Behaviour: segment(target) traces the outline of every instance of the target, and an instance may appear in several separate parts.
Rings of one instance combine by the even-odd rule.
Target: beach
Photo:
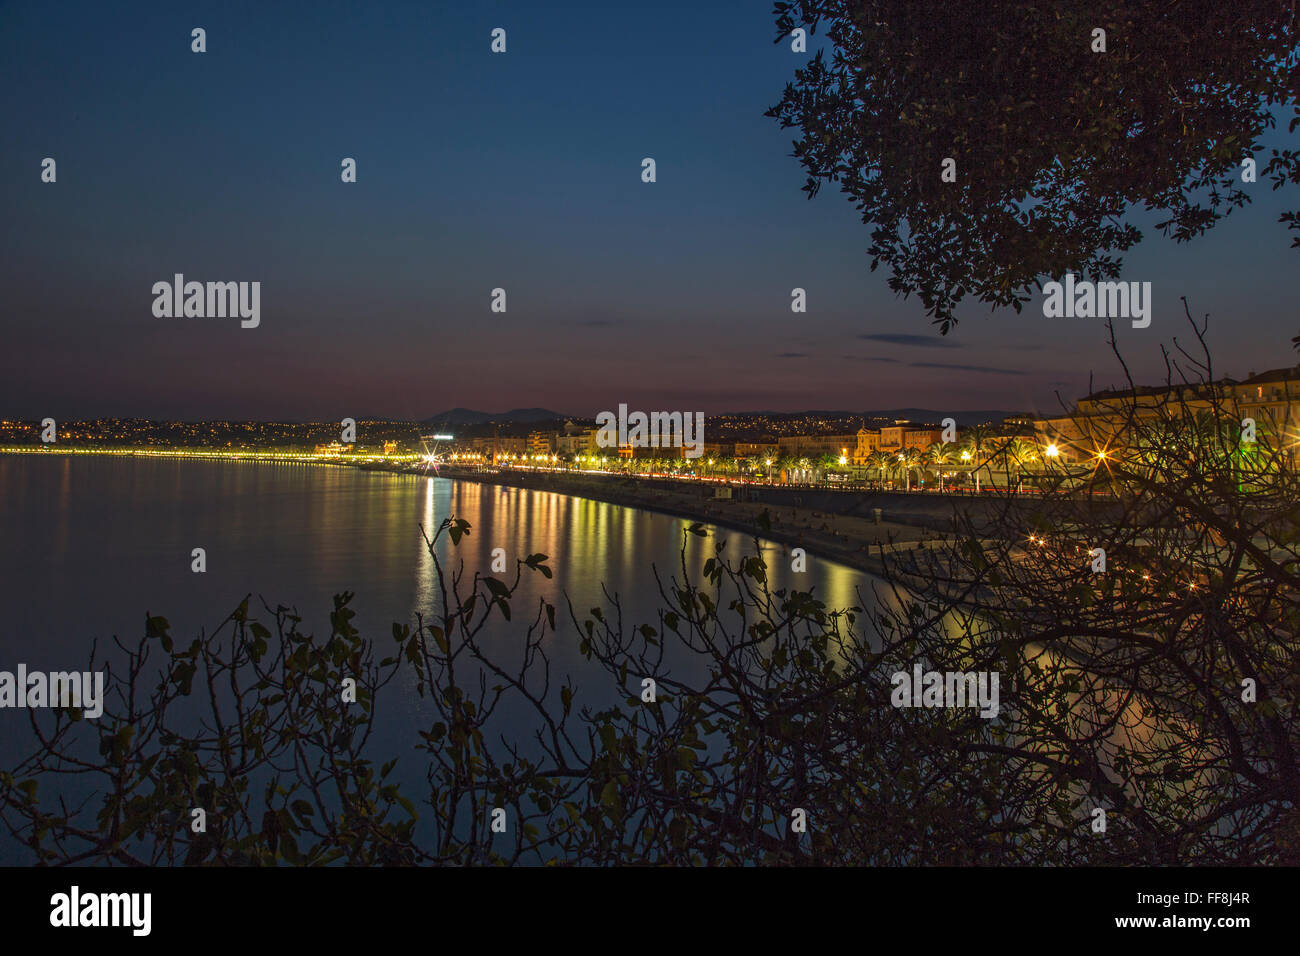
[[[872,573],[880,573],[884,556],[935,546],[951,538],[955,505],[987,507],[980,499],[957,499],[935,493],[852,492],[785,486],[745,486],[732,489],[733,498],[714,498],[715,490],[727,486],[717,483],[517,469],[482,470],[444,466],[438,469],[440,477],[552,492],[664,513],[766,539]]]

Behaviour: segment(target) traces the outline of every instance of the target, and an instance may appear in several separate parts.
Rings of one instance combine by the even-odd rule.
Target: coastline
[[[775,485],[735,486],[733,499],[713,499],[714,489],[727,486],[717,482],[688,482],[664,478],[587,474],[559,471],[489,470],[443,465],[432,475],[448,479],[555,493],[670,515],[804,550],[810,555],[879,576],[884,573],[885,558],[938,544],[951,525],[956,498],[936,493],[860,492]],[[92,455],[216,461],[273,462],[352,468],[368,472],[429,475],[411,468],[411,463],[348,460],[298,453],[164,449],[62,448],[0,448],[0,455]],[[980,499],[961,499],[965,507],[981,507]],[[761,517],[766,512],[768,524],[764,527]],[[874,509],[883,512],[878,521]]]
[[[719,483],[694,484],[666,479],[584,475],[544,471],[482,471],[443,466],[436,474],[447,479],[550,492],[670,515],[768,540],[875,575],[883,574],[885,557],[935,545],[942,541],[951,516],[940,513],[949,500],[936,494],[925,509],[912,506],[900,521],[891,516],[900,512],[902,494],[841,492],[766,486],[744,489],[757,500],[717,499],[708,496]],[[874,507],[891,517],[875,520]],[[759,518],[766,512],[769,523],[765,528]]]

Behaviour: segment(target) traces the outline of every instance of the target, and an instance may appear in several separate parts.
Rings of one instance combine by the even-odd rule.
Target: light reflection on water
[[[305,629],[327,629],[333,593],[355,591],[356,625],[389,654],[391,622],[407,622],[436,608],[434,564],[419,533],[451,515],[470,521],[472,533],[455,549],[444,537],[437,546],[444,567],[490,574],[493,548],[505,549],[513,579],[514,557],[546,553],[554,578],[525,571],[514,603],[514,623],[494,622],[484,643],[504,660],[523,646],[522,634],[541,599],[556,604],[561,632],[548,638],[554,686],[563,673],[577,674],[580,695],[609,690],[581,684],[596,672],[577,653],[576,633],[563,612],[566,593],[581,618],[592,606],[605,604],[601,586],[620,596],[627,628],[656,621],[655,568],[665,579],[680,574],[686,520],[548,492],[290,463],[25,457],[0,458],[0,571],[6,610],[0,617],[0,670],[25,662],[31,670],[82,669],[93,640],[119,635],[132,643],[142,633],[145,612],[167,616],[180,641],[218,624],[248,592],[300,609]],[[762,544],[772,588],[812,588],[830,609],[871,600],[869,575],[809,556],[807,573],[793,574],[787,547],[768,542]],[[410,753],[415,729],[426,728],[434,713],[409,674],[380,709],[376,743],[380,752],[405,755],[397,776],[418,787],[426,759]],[[696,574],[723,540],[723,555],[733,562],[752,552],[753,540],[724,529],[711,529],[707,538],[685,535],[685,566]],[[0,710],[0,764],[15,751],[27,718],[22,711]],[[192,548],[207,549],[207,573],[190,571]],[[1151,734],[1128,720],[1122,731],[1132,746]],[[961,643],[962,616],[948,616],[944,632]],[[513,736],[526,736],[534,721],[522,716]]]
[[[40,671],[84,667],[93,640],[119,636],[133,643],[142,633],[146,612],[167,617],[179,641],[216,627],[247,593],[299,609],[306,629],[326,630],[334,593],[353,590],[356,625],[388,654],[392,622],[411,622],[434,607],[435,570],[419,533],[451,515],[469,520],[473,531],[454,549],[444,537],[437,546],[445,566],[490,574],[493,548],[504,548],[512,573],[515,557],[545,553],[554,579],[526,571],[513,604],[514,624],[493,626],[487,645],[505,654],[522,644],[522,619],[531,619],[541,598],[555,604],[561,633],[548,639],[554,668],[580,667],[576,636],[563,611],[566,593],[580,616],[604,602],[601,585],[620,597],[628,626],[653,621],[661,601],[653,583],[655,568],[666,579],[681,572],[681,551],[687,520],[548,492],[291,463],[52,457],[0,457],[0,580],[4,580],[7,612],[0,620],[0,669],[22,662]],[[806,573],[791,573],[788,548],[768,542],[763,545],[773,588],[811,588],[830,608],[858,604],[857,588],[870,588],[867,574],[809,556]],[[712,528],[708,537],[686,536],[686,565],[694,574],[725,540],[724,555],[734,561],[753,550],[752,538]],[[408,726],[428,713],[411,686],[387,712]],[[206,549],[207,573],[191,572],[191,550]],[[15,711],[5,711],[0,721],[15,721]]]

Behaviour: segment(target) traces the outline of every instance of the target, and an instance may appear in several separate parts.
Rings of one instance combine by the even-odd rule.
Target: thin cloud
[[[853,361],[891,363],[898,363],[897,359],[889,357],[877,356],[844,356],[849,360]]]
[[[1021,376],[1026,373],[1020,370],[959,364],[924,362],[912,362],[909,367],[920,368],[929,368],[953,370],[967,371],[993,374]]]
[[[807,357],[807,353],[789,352],[783,352],[785,353],[780,353],[775,357],[782,358],[803,358]]]
[[[908,334],[877,333],[875,334],[862,334],[857,337],[863,340],[898,345],[933,348],[957,348],[957,343],[940,337]]]

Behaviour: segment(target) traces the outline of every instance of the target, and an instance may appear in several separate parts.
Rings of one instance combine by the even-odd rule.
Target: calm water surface
[[[468,571],[490,573],[491,549],[504,548],[509,559],[535,552],[548,554],[553,580],[527,573],[514,608],[531,607],[539,596],[558,604],[566,591],[581,611],[602,601],[600,583],[620,595],[637,624],[659,606],[652,570],[678,571],[682,532],[690,521],[552,493],[412,476],[362,472],[351,468],[269,463],[17,456],[0,458],[0,576],[6,601],[0,624],[0,667],[22,659],[43,670],[84,663],[92,639],[140,637],[146,612],[167,616],[178,639],[215,626],[249,593],[299,609],[307,626],[327,627],[332,594],[351,589],[362,630],[387,636],[392,621],[408,621],[432,607],[433,566],[418,527],[433,528],[449,514],[469,520],[473,530],[457,549],[441,544],[442,557],[464,561]],[[832,607],[857,603],[854,589],[869,583],[866,574],[811,557],[806,574],[791,574],[784,546],[764,543],[774,587],[812,587]],[[753,550],[752,538],[713,528],[709,538],[688,537],[688,567],[699,568],[721,538],[733,559]],[[191,572],[191,550],[206,548],[207,573]],[[508,627],[493,639],[511,641]]]
[[[443,563],[463,561],[468,575],[490,572],[492,549],[504,548],[509,560],[539,551],[548,555],[553,579],[525,571],[512,625],[496,620],[485,644],[504,661],[522,646],[525,624],[543,597],[562,611],[566,593],[581,614],[603,602],[601,584],[622,598],[626,626],[657,621],[654,571],[678,573],[685,520],[564,495],[431,478],[298,464],[54,456],[0,456],[0,570],[5,608],[0,618],[0,669],[13,671],[18,661],[37,671],[84,669],[93,640],[104,646],[116,635],[133,644],[143,633],[146,613],[166,616],[179,643],[218,626],[247,594],[299,610],[303,630],[326,631],[334,593],[354,591],[355,625],[376,640],[381,657],[389,653],[391,625],[433,610],[435,571],[419,532],[452,515],[469,520],[472,532],[456,549],[440,541]],[[768,542],[765,546],[773,587],[811,587],[832,607],[852,606],[871,580],[859,571],[810,558],[806,573],[791,574],[786,548]],[[383,691],[375,730],[381,758],[410,752],[415,732],[437,719],[406,673]],[[615,696],[606,679],[578,655],[576,629],[559,613],[560,634],[548,637],[554,693],[563,674],[573,675],[580,702],[603,705]],[[732,560],[752,552],[753,540],[724,529],[706,538],[688,536],[687,566],[698,571],[721,538]],[[0,766],[26,741],[27,711],[0,710]],[[191,572],[191,550],[206,548],[207,573]],[[507,729],[526,738],[534,723],[531,719]]]

